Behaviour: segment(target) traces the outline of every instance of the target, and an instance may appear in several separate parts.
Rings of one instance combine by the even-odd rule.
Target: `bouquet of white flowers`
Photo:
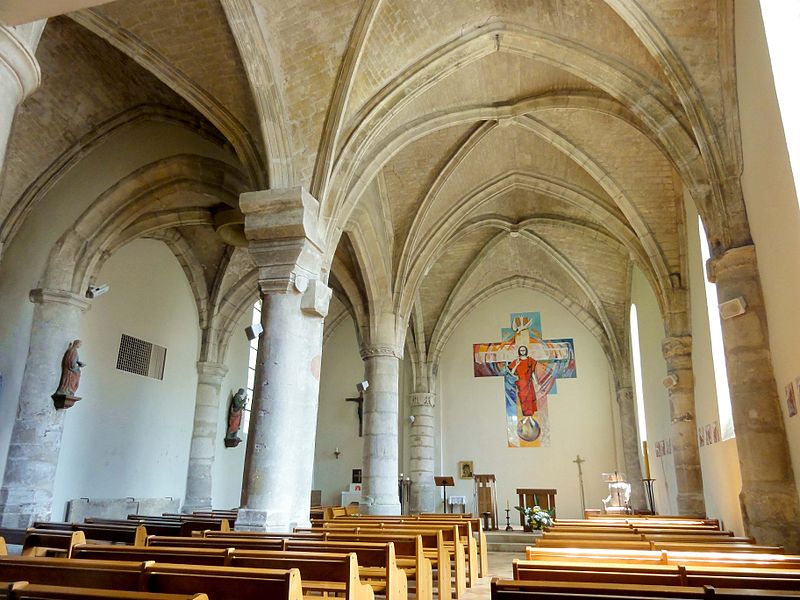
[[[538,506],[526,507],[516,506],[515,508],[522,513],[525,517],[528,527],[534,530],[542,530],[551,527],[554,521],[554,509],[545,510]]]

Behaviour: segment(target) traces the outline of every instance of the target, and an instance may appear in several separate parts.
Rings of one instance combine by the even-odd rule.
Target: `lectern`
[[[498,530],[498,514],[496,494],[496,478],[494,474],[475,474],[474,477],[476,487],[477,509],[479,516],[486,514],[491,522],[489,530]]]
[[[451,476],[435,476],[434,478],[436,487],[443,487],[444,493],[444,512],[448,513],[447,494],[446,489],[449,485],[451,487],[455,485],[454,478]]]

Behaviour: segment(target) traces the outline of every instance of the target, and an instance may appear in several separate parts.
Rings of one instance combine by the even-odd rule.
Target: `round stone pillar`
[[[411,490],[410,509],[412,513],[435,512],[434,457],[434,412],[436,395],[432,393],[411,393],[410,404],[410,414],[413,418],[410,428],[410,457],[409,466],[412,485]]]
[[[631,495],[630,502],[631,506],[637,509],[645,508],[648,504],[645,500],[638,437],[638,431],[636,419],[636,409],[633,391],[631,387],[622,387],[617,389],[617,400],[619,411],[625,473],[627,480],[631,485]]]
[[[754,537],[759,544],[783,545],[790,554],[800,552],[800,510],[781,407],[771,361],[766,314],[758,271],[755,248],[750,246],[731,249],[709,262],[709,279],[716,282],[718,298],[721,304],[742,299],[744,303],[744,313],[721,320],[732,409],[742,480],[740,503],[746,533]]]
[[[304,295],[294,287],[279,293],[263,293],[262,327],[256,362],[255,385],[247,443],[241,508],[235,525],[238,530],[292,531],[294,527],[307,527],[310,523],[310,496],[313,474],[324,314],[331,294],[330,288],[318,281],[311,281]],[[309,293],[319,301],[305,303]]]
[[[17,106],[31,93],[39,86],[41,78],[39,65],[31,51],[22,42],[15,33],[14,29],[0,24],[0,171],[4,163],[4,159],[11,127]]]
[[[662,343],[662,350],[667,366],[667,370],[673,381],[668,387],[671,421],[671,438],[677,488],[677,510],[680,515],[705,517],[705,509],[703,483],[696,427],[697,429],[694,398],[694,384],[692,364],[692,336],[666,337]]]
[[[365,375],[369,385],[364,395],[364,433],[362,490],[361,511],[367,514],[384,515],[400,515],[398,483],[398,463],[399,353],[392,346],[371,346],[362,350],[362,355],[365,365]]]
[[[61,374],[61,362],[70,342],[79,337],[81,316],[90,306],[86,299],[67,291],[48,289],[39,289],[31,291],[30,300],[35,303],[28,354],[22,382],[18,407],[11,438],[2,487],[0,491],[0,527],[26,528],[35,520],[51,520],[53,491],[63,429],[64,411],[55,409],[51,396],[57,389]],[[57,520],[63,517],[60,512],[54,516]],[[71,410],[81,410],[79,404]]]
[[[212,473],[215,456],[217,438],[221,387],[228,370],[227,365],[211,362],[197,362],[198,380],[194,420],[187,477],[186,491],[183,512],[188,513],[200,510],[210,510],[212,506]]]

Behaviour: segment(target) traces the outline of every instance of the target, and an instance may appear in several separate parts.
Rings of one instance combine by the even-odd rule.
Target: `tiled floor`
[[[488,600],[490,597],[490,582],[493,577],[498,577],[511,579],[512,573],[512,568],[511,564],[513,558],[524,558],[524,556],[518,553],[496,552],[489,552],[488,557],[490,576],[480,578],[477,585],[467,590],[463,597],[464,600]]]

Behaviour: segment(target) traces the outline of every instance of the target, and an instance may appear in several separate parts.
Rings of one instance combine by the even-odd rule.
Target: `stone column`
[[[4,163],[4,158],[12,123],[17,106],[31,93],[39,86],[41,78],[39,66],[33,54],[17,34],[14,28],[0,25],[0,168]]]
[[[411,504],[410,508],[412,513],[435,512],[434,457],[434,444],[435,421],[434,412],[436,395],[429,392],[411,393],[410,403],[411,409],[410,413],[414,420],[410,427],[410,458],[409,465],[412,484],[411,493]]]
[[[0,497],[0,527],[26,528],[35,520],[51,520],[53,489],[63,429],[64,411],[55,409],[51,396],[57,389],[61,373],[61,362],[70,342],[78,337],[82,315],[90,306],[86,299],[67,291],[48,289],[39,289],[31,291],[30,300],[35,303],[29,349],[21,387],[18,409],[12,433]],[[56,507],[59,511],[54,517],[60,520],[62,507]],[[72,410],[81,410],[79,402]]]
[[[217,439],[221,387],[229,368],[221,363],[207,362],[197,362],[198,378],[194,421],[189,460],[185,498],[182,512],[189,513],[200,510],[210,510],[212,506],[212,475]]]
[[[631,485],[631,506],[637,509],[645,508],[647,504],[645,498],[642,480],[642,470],[636,418],[636,406],[632,387],[619,387],[616,392],[619,411],[625,473],[627,480]]]
[[[662,350],[667,366],[667,371],[673,382],[668,385],[671,421],[671,438],[677,486],[677,508],[680,515],[705,517],[705,509],[703,483],[697,435],[694,396],[694,383],[692,365],[692,336],[666,337],[662,343]]]
[[[264,330],[260,337],[256,363],[255,385],[247,444],[242,500],[236,528],[244,530],[290,531],[294,527],[308,526],[316,431],[323,325],[332,291],[319,279],[322,262],[322,246],[316,226],[318,203],[309,194],[300,188],[242,194],[240,204],[245,215],[245,232],[250,242],[250,251],[259,270],[259,283],[262,296],[262,325]]]
[[[800,509],[782,413],[771,361],[766,314],[758,271],[755,248],[750,245],[729,250],[708,262],[709,280],[716,282],[718,298],[721,304],[741,298],[745,304],[745,313],[721,320],[734,423],[742,480],[740,502],[746,534],[756,537],[758,544],[783,545],[790,554],[800,552]]]
[[[362,495],[361,510],[367,514],[384,515],[400,515],[398,488],[398,469],[399,367],[401,352],[392,344],[375,344],[363,348],[361,353],[365,366],[365,376],[369,386],[364,395],[364,433]]]

